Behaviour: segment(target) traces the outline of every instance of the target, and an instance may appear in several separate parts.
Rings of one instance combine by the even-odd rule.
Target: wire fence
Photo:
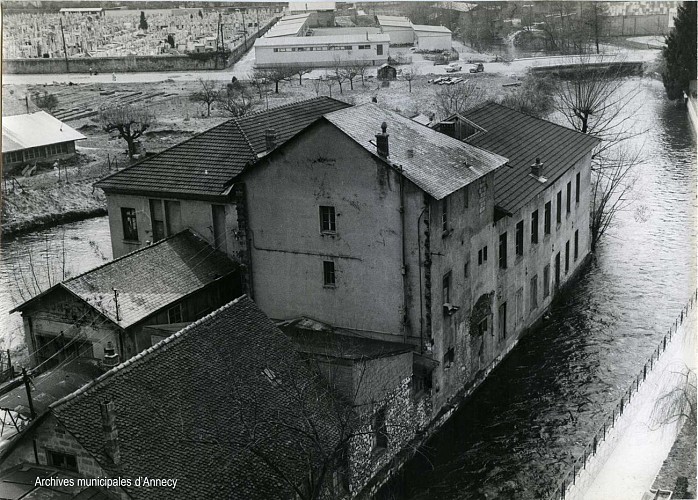
[[[644,365],[639,374],[635,377],[626,391],[622,395],[620,400],[584,448],[581,455],[574,462],[547,497],[550,500],[564,500],[568,488],[575,485],[578,475],[585,470],[588,460],[596,454],[600,445],[606,440],[608,432],[613,429],[619,419],[655,366],[660,357],[666,350],[668,345],[688,315],[689,311],[694,308],[698,299],[698,290],[696,290],[681,311],[677,318]]]

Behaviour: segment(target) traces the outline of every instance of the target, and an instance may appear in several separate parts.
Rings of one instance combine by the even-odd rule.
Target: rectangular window
[[[121,211],[123,230],[123,239],[130,241],[138,241],[138,232],[137,225],[136,210],[133,208],[122,207]]]
[[[450,304],[451,302],[450,291],[451,293],[451,273],[449,272],[443,276],[442,287],[442,304]]]
[[[387,427],[386,412],[386,408],[382,408],[374,414],[373,431],[374,432],[373,439],[373,446],[374,452],[385,450],[388,446],[388,438]]]
[[[376,47],[377,55],[383,55],[383,46],[382,44],[378,44]]]
[[[533,311],[537,308],[537,290],[538,282],[537,284],[538,278],[536,274],[535,276],[531,278],[530,283],[530,288],[529,292],[530,296],[530,310]]]
[[[183,315],[182,304],[178,304],[168,309],[168,323],[170,324],[177,323],[181,323],[183,320]]]
[[[557,194],[556,216],[556,223],[560,225],[562,218],[561,216],[562,212],[562,191],[559,191]]]
[[[469,186],[465,186],[463,189],[464,204],[464,208],[466,208],[466,210],[469,206]]]
[[[549,296],[550,292],[550,266],[549,264],[544,267],[543,285],[544,291],[544,298]]]
[[[335,207],[331,206],[320,206],[319,209],[320,214],[320,218],[321,232],[326,233],[332,233],[336,232],[336,226]]]
[[[531,244],[538,244],[538,217],[539,219],[538,209],[532,213],[531,218]]]
[[[578,257],[578,230],[576,230],[574,236],[574,260],[577,261]]]
[[[442,230],[445,234],[448,230],[448,207],[447,198],[442,199],[442,218],[441,222],[442,226]]]
[[[517,290],[516,295],[516,309],[515,326],[523,323],[524,313],[524,293],[523,286]]]
[[[482,265],[483,263],[483,251],[481,248],[478,252],[478,265]]]
[[[335,267],[335,263],[332,261],[324,261],[323,264],[324,286],[329,287],[334,287],[336,284]]]
[[[507,269],[507,233],[505,232],[499,235],[499,267],[503,269]]]
[[[565,272],[566,274],[569,270],[570,252],[570,242],[568,239],[565,246]]]
[[[488,248],[489,247],[485,246],[483,248],[483,261],[487,263],[488,257],[487,253],[488,254],[487,250]]]
[[[455,357],[454,353],[454,349],[455,348],[451,347],[446,352],[443,357],[443,364],[445,369],[447,369],[451,367],[454,361]]]
[[[165,238],[165,224],[162,200],[158,199],[150,199],[150,206],[152,226],[152,232],[153,242],[155,242]]]
[[[516,246],[516,256],[522,256],[524,252],[524,224],[523,219],[517,223],[516,228],[516,236],[515,234],[516,240],[515,239]]]
[[[59,468],[73,471],[78,472],[77,458],[76,455],[68,454],[55,451],[51,450],[46,450],[47,462],[48,465]]]
[[[576,203],[579,203],[580,199],[580,173],[577,173],[576,176],[576,183],[575,187],[576,195]]]
[[[571,211],[571,181],[567,183],[566,190],[567,197],[566,200],[566,212],[569,214]]]
[[[544,220],[544,234],[549,235],[551,232],[551,202],[547,202],[545,205]]]
[[[507,330],[507,310],[506,312],[507,307],[507,303],[505,302],[499,306],[499,313],[498,317],[499,323],[499,340],[502,340],[506,338]]]

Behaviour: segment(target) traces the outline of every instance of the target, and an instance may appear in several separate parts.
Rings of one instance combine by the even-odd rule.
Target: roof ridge
[[[350,104],[335,98],[327,96],[316,96],[300,100],[294,101],[284,104],[279,105],[265,110],[261,110],[250,113],[236,119],[244,119],[258,116],[262,114],[297,105],[309,102],[310,101],[319,101],[330,100],[338,102],[345,104]]]
[[[131,256],[135,254],[152,248],[181,235],[188,232],[199,239],[201,239],[194,231],[187,227],[179,232],[169,236],[149,245],[146,245],[121,256],[106,262],[102,264],[61,282],[58,285],[66,283],[77,279],[95,271]]]
[[[196,134],[191,137],[169,147],[151,156],[146,157],[129,166],[115,172],[107,175],[97,180],[94,184],[96,186],[102,182],[112,177],[142,164],[145,162],[156,158],[171,150],[189,142],[199,137],[223,126],[234,120],[234,118],[231,118],[221,123]]]
[[[116,374],[123,372],[131,368],[137,364],[141,364],[150,355],[164,349],[169,344],[180,341],[195,327],[235,305],[239,304],[244,300],[251,300],[244,294],[210,313],[157,343],[116,366],[78,389],[49,405],[48,410],[52,410],[59,406],[73,402],[81,396],[85,394]]]
[[[237,127],[245,141],[249,147],[253,155],[256,155],[257,153],[247,135],[238,121],[238,117],[237,117],[232,120],[233,122]]]

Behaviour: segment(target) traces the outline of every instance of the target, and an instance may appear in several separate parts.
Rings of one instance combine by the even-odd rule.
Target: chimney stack
[[[115,420],[115,406],[113,401],[107,401],[100,404],[100,410],[105,443],[105,453],[111,460],[114,465],[120,465],[120,452],[118,438],[118,431]]]
[[[109,369],[112,368],[120,363],[120,356],[116,351],[111,341],[108,341],[107,345],[104,349],[103,366]]]
[[[265,131],[265,135],[266,151],[269,152],[273,150],[276,146],[276,142],[277,138],[275,129],[270,128]]]
[[[542,177],[543,173],[543,163],[539,160],[541,159],[537,157],[535,160],[535,163],[531,165],[531,174],[536,177],[538,178]]]
[[[387,126],[386,122],[382,122],[381,127],[382,133],[376,135],[376,140],[377,154],[380,156],[385,158],[389,156],[389,143],[388,139],[390,134],[386,134]]]

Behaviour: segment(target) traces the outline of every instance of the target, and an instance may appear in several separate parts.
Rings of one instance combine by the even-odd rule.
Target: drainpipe
[[[403,167],[399,165],[400,173],[399,191],[400,199],[400,209],[399,207],[401,226],[401,270],[403,282],[403,317],[402,321],[403,337],[403,342],[406,342],[408,326],[407,299],[408,282],[406,260],[406,238],[405,215],[404,190],[404,182]]]
[[[421,236],[420,221],[428,206],[424,206],[417,219],[418,252],[418,261],[419,283],[420,311],[420,354],[423,354],[424,350],[424,329],[423,306],[422,278],[421,241]]]

